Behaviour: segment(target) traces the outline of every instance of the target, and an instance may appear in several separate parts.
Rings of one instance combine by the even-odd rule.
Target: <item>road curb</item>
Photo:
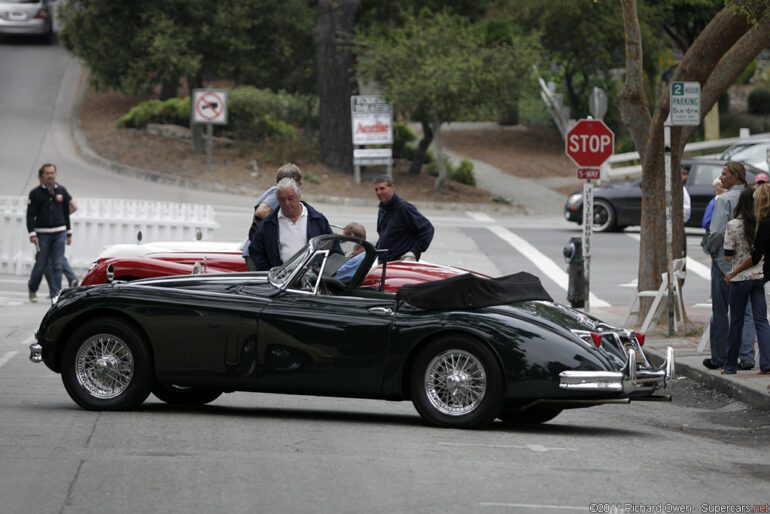
[[[683,362],[679,358],[676,363],[676,376],[683,376],[697,381],[704,385],[755,408],[770,411],[770,394],[746,386],[741,383],[737,383],[716,372],[703,370]],[[665,359],[665,355],[656,350],[645,347],[645,353],[655,365],[660,366]],[[664,344],[663,340],[655,342]]]

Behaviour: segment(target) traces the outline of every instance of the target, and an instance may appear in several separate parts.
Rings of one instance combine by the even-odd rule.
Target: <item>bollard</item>
[[[568,285],[567,298],[572,308],[584,308],[586,299],[585,296],[585,279],[584,262],[582,246],[582,238],[578,237],[572,237],[563,250],[565,261],[568,265]]]

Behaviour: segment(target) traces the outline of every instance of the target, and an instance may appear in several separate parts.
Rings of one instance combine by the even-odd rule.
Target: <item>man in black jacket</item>
[[[331,227],[325,216],[306,203],[301,201],[301,192],[297,182],[290,178],[284,178],[277,183],[276,192],[279,208],[272,212],[263,222],[249,246],[249,255],[253,260],[257,271],[265,271],[275,266],[280,265],[304,246],[311,238],[319,235],[332,233]]]
[[[392,177],[385,175],[376,177],[373,181],[375,193],[380,202],[377,223],[377,230],[379,237],[376,245],[376,249],[388,249],[386,261],[405,260],[419,260],[421,254],[427,250],[432,240],[434,233],[434,228],[428,219],[423,216],[414,205],[404,200],[396,194]]]
[[[65,250],[65,245],[71,244],[72,236],[69,204],[71,197],[65,188],[56,182],[57,169],[55,165],[47,163],[40,168],[38,174],[42,184],[29,192],[27,211],[27,227],[31,243],[36,245],[37,251],[33,268],[28,283],[29,298],[32,303],[37,301],[37,292],[46,267],[50,263],[51,281],[49,285],[51,298],[55,297],[61,289],[62,269]]]

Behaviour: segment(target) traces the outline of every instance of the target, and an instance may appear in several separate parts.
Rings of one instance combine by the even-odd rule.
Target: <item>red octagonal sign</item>
[[[614,134],[603,121],[591,119],[581,119],[568,131],[565,144],[566,148],[566,153],[578,167],[587,168],[599,168],[614,152]]]

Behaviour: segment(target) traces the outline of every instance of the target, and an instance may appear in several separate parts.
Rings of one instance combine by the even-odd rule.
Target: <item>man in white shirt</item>
[[[305,246],[308,240],[322,234],[331,234],[332,230],[325,216],[306,203],[301,201],[301,190],[296,181],[290,178],[284,178],[277,183],[276,192],[279,208],[272,212],[265,220],[249,246],[249,253],[255,264],[257,271],[264,271],[276,266],[280,265]]]

